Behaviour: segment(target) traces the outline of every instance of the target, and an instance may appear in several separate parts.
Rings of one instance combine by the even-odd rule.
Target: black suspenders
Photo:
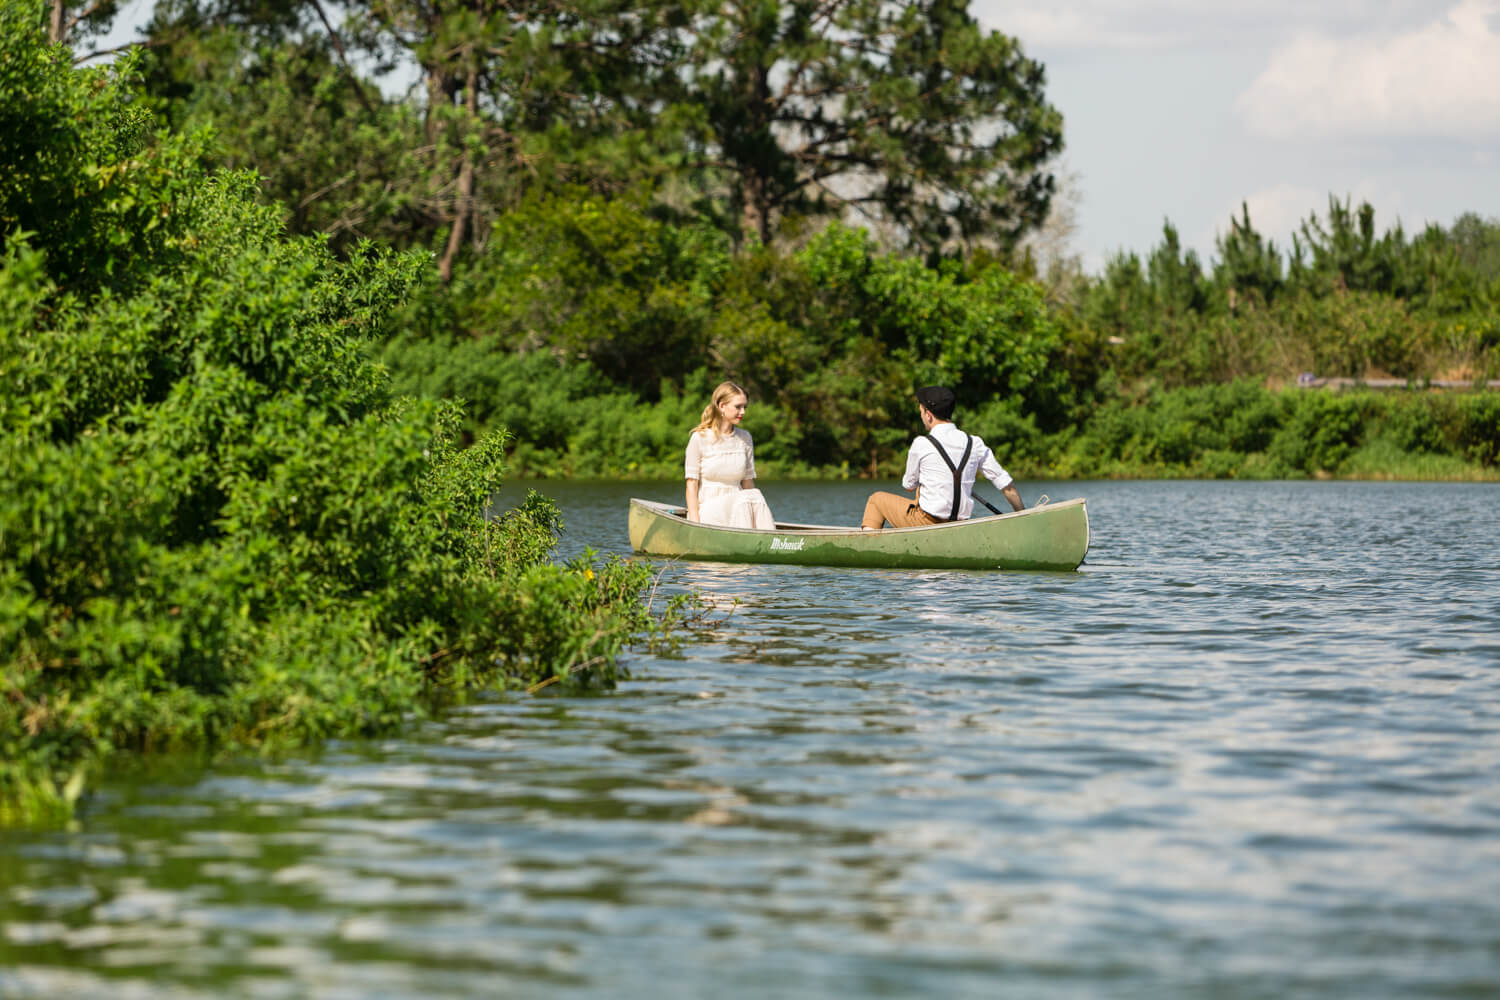
[[[939,455],[948,466],[953,476],[953,496],[952,509],[947,520],[952,521],[957,519],[961,504],[961,471],[966,465],[972,451],[973,437],[966,434],[966,447],[960,462],[955,466],[941,445],[934,436],[928,433],[923,435],[930,440]]]

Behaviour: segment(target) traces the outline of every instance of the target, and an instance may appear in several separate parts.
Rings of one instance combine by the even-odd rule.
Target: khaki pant
[[[939,523],[939,520],[924,510],[910,498],[889,492],[876,492],[868,498],[862,520],[862,527],[876,529],[883,528],[886,521],[897,528],[922,526]]]

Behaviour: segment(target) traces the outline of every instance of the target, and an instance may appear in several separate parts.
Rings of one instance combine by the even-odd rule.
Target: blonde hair
[[[724,381],[715,388],[710,402],[704,409],[699,423],[693,433],[706,430],[711,431],[716,440],[720,435],[720,419],[719,407],[736,395],[748,396],[744,389],[732,381]]]

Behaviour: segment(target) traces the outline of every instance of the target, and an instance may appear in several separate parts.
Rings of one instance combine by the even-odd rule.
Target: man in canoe
[[[974,504],[972,492],[977,475],[982,473],[1002,494],[1017,512],[1025,507],[1011,477],[980,438],[961,431],[952,421],[957,396],[947,387],[931,386],[917,390],[918,411],[926,433],[912,442],[902,482],[903,488],[916,491],[915,500],[891,492],[876,492],[868,498],[861,524],[867,530],[882,529],[888,521],[893,527],[914,527],[970,518]]]

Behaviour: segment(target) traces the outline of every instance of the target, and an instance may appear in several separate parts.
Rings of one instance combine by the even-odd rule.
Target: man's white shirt
[[[925,436],[916,438],[910,448],[902,485],[908,491],[920,488],[920,507],[939,520],[947,520],[952,507],[953,475],[947,463],[937,454],[931,441]],[[977,475],[982,473],[999,491],[1010,485],[1014,479],[1000,465],[994,455],[979,437],[966,434],[949,421],[934,426],[929,433],[940,442],[952,463],[956,465],[963,456],[967,438],[973,437],[973,448],[961,472],[963,500],[959,514],[960,520],[972,516],[974,504],[971,493]]]

